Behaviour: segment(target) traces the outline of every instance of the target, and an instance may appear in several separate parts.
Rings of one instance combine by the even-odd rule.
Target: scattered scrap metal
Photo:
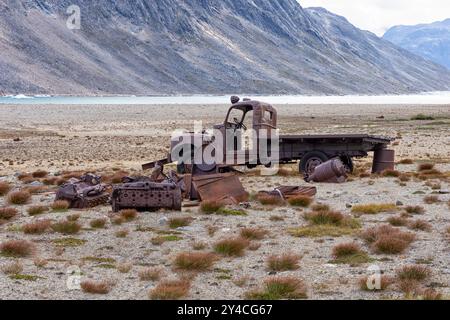
[[[109,199],[109,195],[107,191],[108,188],[106,184],[101,184],[101,177],[89,173],[80,177],[79,179],[73,178],[59,188],[56,194],[56,200],[65,200],[69,202],[70,208],[88,208],[108,203]]]
[[[293,197],[301,195],[312,197],[317,193],[317,191],[316,187],[310,186],[303,187],[301,186],[280,186],[271,191],[262,191],[258,192],[258,196],[267,195],[272,196],[279,197],[284,200],[287,200]]]

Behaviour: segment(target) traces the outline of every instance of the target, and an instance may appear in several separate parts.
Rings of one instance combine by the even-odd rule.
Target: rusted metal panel
[[[199,196],[199,199],[203,201],[214,201],[225,200],[227,199],[235,203],[243,202],[248,200],[248,194],[243,187],[237,175],[230,173],[225,173],[221,174],[216,174],[197,176],[192,176],[192,184]]]
[[[288,199],[297,196],[302,195],[312,197],[317,193],[317,189],[316,187],[308,186],[280,186],[271,191],[262,191],[258,192],[258,195],[263,195],[278,196],[282,198],[283,199]]]
[[[339,158],[335,158],[328,161],[318,166],[314,169],[313,173],[306,177],[306,181],[323,182],[344,182],[346,178],[346,169],[344,164]]]
[[[73,178],[61,186],[56,193],[55,200],[64,200],[69,202],[70,208],[88,208],[108,203],[110,197],[107,191],[107,186],[100,183],[101,177],[91,174],[86,174],[77,179]]]
[[[127,209],[131,208],[143,211],[153,211],[164,208],[181,211],[182,199],[182,192],[180,187],[175,183],[159,183],[146,181],[144,182],[127,183],[114,186],[111,198],[112,198],[112,209],[116,212],[122,209]]]
[[[395,166],[395,152],[394,150],[384,149],[378,149],[380,150],[375,150],[374,155],[372,170],[372,173],[380,173],[386,170],[394,170]]]

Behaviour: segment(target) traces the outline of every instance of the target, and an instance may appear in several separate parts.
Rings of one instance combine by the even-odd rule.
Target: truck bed
[[[320,151],[331,157],[342,155],[353,157],[362,157],[367,156],[367,152],[374,151],[378,149],[383,149],[395,139],[393,138],[377,136],[365,134],[331,134],[327,135],[280,135],[280,160],[283,161],[297,160],[302,158],[308,151]]]

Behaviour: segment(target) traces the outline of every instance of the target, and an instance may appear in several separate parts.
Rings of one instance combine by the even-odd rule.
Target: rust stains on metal
[[[372,173],[380,173],[386,170],[394,170],[395,164],[395,152],[394,150],[384,149],[375,150],[374,155],[372,170]]]
[[[192,177],[192,185],[197,193],[200,200],[205,201],[220,201],[229,202],[235,204],[247,201],[249,196],[248,192],[245,191],[237,175],[233,173],[222,173],[220,174],[215,174],[195,176]]]
[[[328,161],[314,168],[314,170],[312,174],[306,177],[305,181],[323,182],[338,183],[345,182],[347,176],[346,173],[346,169],[344,164],[339,158],[335,158]]]
[[[107,192],[107,186],[100,183],[101,177],[89,173],[82,176],[78,179],[73,178],[61,186],[56,193],[56,197],[55,200],[64,200],[68,201],[71,208],[87,208],[105,204],[109,201],[109,195]]]
[[[280,186],[271,191],[262,191],[258,192],[258,195],[264,195],[277,196],[285,200],[299,195],[303,195],[312,197],[313,196],[317,193],[317,191],[316,187],[306,186],[308,187],[298,186]]]
[[[127,183],[114,186],[112,196],[112,208],[114,212],[116,212],[122,209],[128,209],[132,208],[142,211],[154,211],[163,208],[181,211],[182,199],[182,192],[180,186],[172,182],[166,182],[160,183],[148,181],[142,181],[140,182]]]

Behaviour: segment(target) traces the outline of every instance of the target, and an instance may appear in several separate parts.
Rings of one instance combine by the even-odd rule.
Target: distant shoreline
[[[137,105],[192,105],[203,104],[208,105],[229,104],[231,94],[225,95],[203,95],[199,94],[189,95],[150,95],[146,96],[130,95],[109,95],[93,96],[59,95],[40,95],[28,96],[22,94],[18,95],[0,96],[0,105],[38,105],[42,104],[67,105]],[[240,94],[240,98],[249,98],[256,99],[273,104],[311,104],[315,105],[322,104],[416,104],[450,104],[450,91],[445,91],[441,92],[426,92],[418,94],[400,95],[337,95],[333,96],[327,95],[320,96],[308,95],[273,95],[251,94]]]

